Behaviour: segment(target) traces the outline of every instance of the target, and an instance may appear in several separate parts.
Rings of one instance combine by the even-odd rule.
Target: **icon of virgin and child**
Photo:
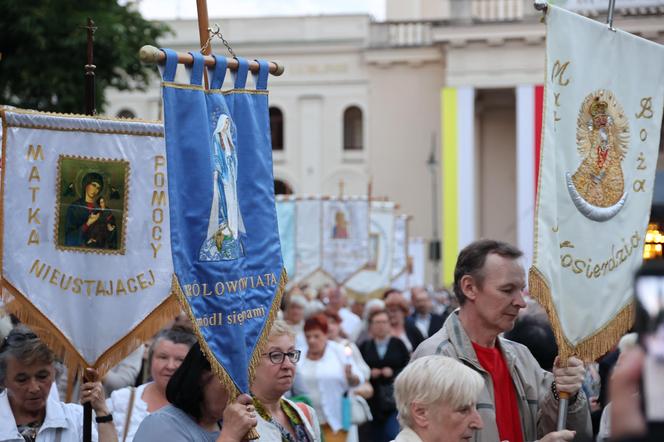
[[[213,171],[212,202],[206,237],[200,248],[199,255],[199,261],[227,261],[237,259],[245,255],[243,240],[247,237],[240,209],[238,198],[238,159],[236,146],[234,141],[235,129],[234,123],[228,115],[222,114],[218,120],[213,135],[212,151]]]
[[[65,218],[65,246],[98,249],[117,249],[117,223],[111,209],[107,207],[107,202],[102,193],[104,189],[104,179],[102,175],[96,172],[89,172],[82,178],[82,196],[68,206]]]

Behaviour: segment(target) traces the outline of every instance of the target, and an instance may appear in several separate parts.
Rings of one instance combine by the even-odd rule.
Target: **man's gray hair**
[[[52,364],[54,361],[54,354],[29,328],[23,325],[20,325],[15,328],[4,338],[0,347],[0,386],[4,387],[9,357],[12,357],[24,364],[30,366],[37,364]]]
[[[484,387],[484,381],[478,373],[454,359],[439,355],[432,355],[419,358],[408,364],[395,380],[395,396],[399,422],[403,426],[413,428],[413,419],[411,413],[411,403],[416,402],[428,407],[439,404],[446,404],[455,409],[475,404],[481,391]]]

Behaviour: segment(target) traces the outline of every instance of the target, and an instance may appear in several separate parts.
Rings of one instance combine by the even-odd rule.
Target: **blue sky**
[[[368,13],[378,20],[383,20],[385,15],[385,0],[207,0],[209,18],[285,15],[307,15],[353,13]],[[144,16],[149,19],[196,18],[196,0],[139,0],[139,9]]]

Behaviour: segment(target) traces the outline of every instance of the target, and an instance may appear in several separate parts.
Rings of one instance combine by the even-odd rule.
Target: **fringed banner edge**
[[[2,288],[8,291],[9,295],[4,291],[0,297],[6,302],[5,307],[9,312],[17,316],[19,320],[29,326],[50,349],[57,355],[62,358],[64,364],[68,367],[70,372],[89,367],[97,370],[99,377],[103,377],[109,370],[120,362],[143,343],[149,339],[170,321],[178,315],[180,306],[172,295],[168,296],[137,325],[122,338],[102,353],[92,364],[84,358],[59,328],[26,297],[4,278],[1,283]]]
[[[621,308],[615,316],[608,321],[598,330],[578,343],[574,345],[565,337],[559,317],[554,304],[549,286],[543,274],[534,265],[529,269],[528,282],[530,295],[542,305],[548,315],[559,349],[559,356],[564,360],[573,355],[579,357],[585,361],[594,361],[614,348],[621,337],[632,327],[634,319],[634,304],[630,302]]]

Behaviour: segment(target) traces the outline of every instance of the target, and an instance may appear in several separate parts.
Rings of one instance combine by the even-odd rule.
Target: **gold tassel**
[[[634,318],[634,306],[631,302],[623,308],[597,332],[580,342],[575,346],[570,343],[564,335],[560,321],[552,299],[550,289],[543,275],[536,267],[532,266],[529,271],[528,283],[530,295],[541,304],[547,313],[559,348],[558,352],[562,360],[566,361],[568,357],[574,355],[585,361],[594,361],[614,348],[621,337],[632,327]]]
[[[168,297],[124,337],[104,352],[97,360],[90,365],[53,322],[38,309],[24,296],[7,281],[3,279],[2,284],[3,290],[2,297],[6,304],[6,309],[17,316],[19,320],[29,326],[40,338],[63,362],[70,372],[79,371],[88,367],[94,368],[101,378],[114,366],[120,362],[144,342],[148,340],[169,322],[179,314],[179,306],[176,299],[172,296]]]

